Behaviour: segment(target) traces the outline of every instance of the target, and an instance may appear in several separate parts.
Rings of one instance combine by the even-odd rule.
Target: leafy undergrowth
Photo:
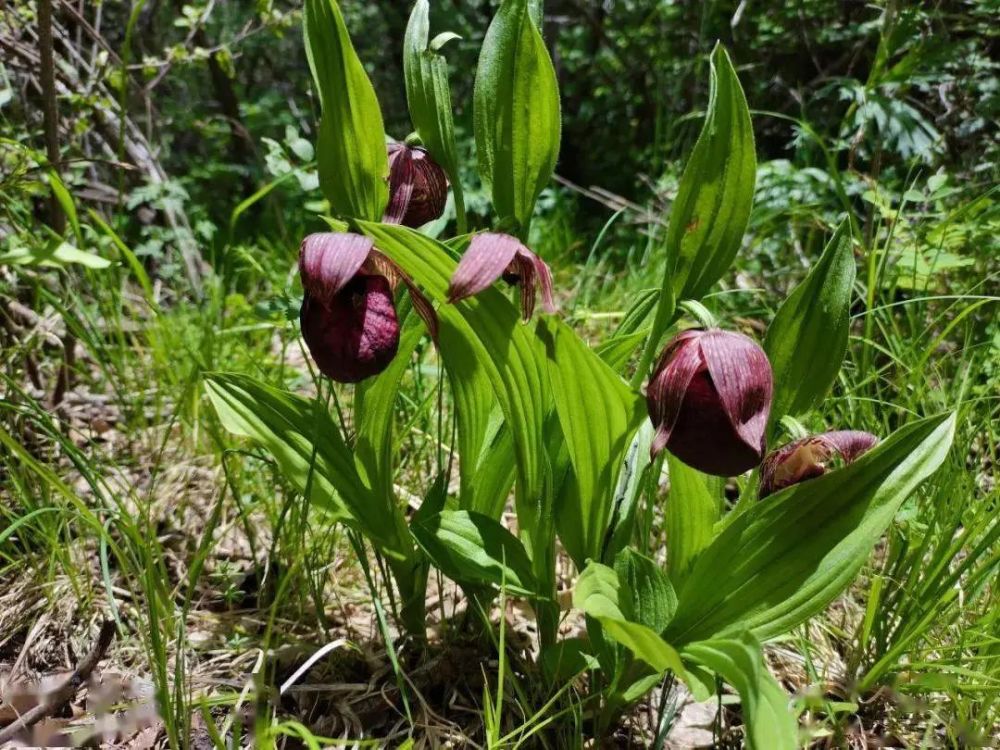
[[[329,522],[285,483],[269,456],[223,433],[204,397],[203,374],[223,358],[231,367],[303,393],[322,392],[290,324],[234,298],[156,313],[132,311],[140,324],[129,338],[107,339],[100,309],[82,303],[64,320],[79,333],[76,385],[51,409],[48,392],[7,380],[4,403],[3,531],[0,535],[0,667],[7,695],[45,692],[39,680],[66,672],[89,647],[102,620],[117,620],[117,636],[98,671],[125,684],[117,726],[103,740],[139,748],[174,742],[300,746],[351,743],[429,746],[578,746],[593,730],[585,674],[552,682],[538,664],[533,615],[523,601],[510,596],[491,608],[487,629],[454,585],[434,574],[428,589],[428,645],[398,635],[383,562],[361,538]],[[923,413],[959,408],[959,445],[965,445],[907,505],[855,586],[823,615],[767,648],[768,665],[802,712],[803,742],[819,747],[976,745],[996,733],[1000,646],[995,572],[998,565],[995,406],[989,395],[989,350],[944,342],[935,324],[971,302],[958,295],[945,301],[915,301],[874,311],[875,327],[889,332],[887,351],[870,352],[863,337],[853,340],[843,389],[833,409],[843,424],[887,435],[899,409]],[[610,746],[737,747],[741,741],[740,705],[728,692],[701,704],[672,682],[665,682],[606,734]],[[448,453],[453,434],[450,403],[436,389],[437,356],[430,347],[417,351],[402,382],[399,492],[414,512]],[[562,556],[558,565],[563,637],[584,634],[582,617],[570,608],[574,566]],[[35,732],[91,732],[93,717],[82,704],[37,726]],[[663,511],[654,505],[640,518],[652,557],[662,555]],[[329,395],[350,426],[349,390],[337,389]],[[42,359],[41,382],[54,383],[58,368]],[[577,312],[599,331],[605,317]],[[7,358],[37,353],[30,343]]]
[[[245,25],[236,4],[92,4],[38,2],[4,12],[0,43],[15,61],[0,72],[0,533],[0,743],[188,748],[369,746],[738,748],[986,747],[1000,738],[1000,492],[996,484],[1000,403],[995,146],[984,110],[994,99],[984,3],[927,12],[893,3],[837,14],[817,2],[791,16],[703,8],[654,45],[658,24],[691,16],[671,2],[630,30],[615,27],[641,3],[605,3],[592,43],[536,0],[504,0],[494,14],[434,8],[435,22],[463,32],[431,34],[431,3],[417,0],[403,30],[362,34],[390,3],[308,0],[285,12],[264,1]],[[563,79],[610,44],[615,65],[643,68],[626,86]],[[241,103],[230,46],[209,41],[211,17],[242,30],[232,44],[267,95]],[[205,61],[230,142],[224,163],[192,82]],[[631,198],[553,178],[555,167],[637,188]],[[368,73],[402,50],[396,97]],[[594,111],[635,122],[611,138],[595,139]],[[804,41],[818,78],[798,81],[807,62],[775,60]],[[694,27],[715,49],[672,45]],[[628,62],[628,37],[643,47],[641,67]],[[653,132],[623,153],[635,129]]]

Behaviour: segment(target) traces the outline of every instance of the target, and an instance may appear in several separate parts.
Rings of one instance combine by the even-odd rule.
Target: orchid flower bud
[[[420,147],[412,147],[402,143],[391,143],[388,147],[390,173],[389,180],[390,200],[384,218],[386,222],[417,228],[440,217],[444,211],[447,199],[447,180],[445,172],[430,156],[426,150]]]
[[[543,309],[550,314],[556,311],[552,296],[553,284],[550,270],[545,262],[513,236],[499,233],[483,233],[474,236],[451,278],[448,291],[448,302],[454,303],[480,293],[501,278],[521,286],[521,305],[523,318],[528,321],[533,314],[536,298],[536,283],[541,287]]]
[[[657,430],[650,451],[655,458],[665,447],[686,464],[704,473],[721,476],[739,475],[759,464],[765,454],[765,433],[771,406],[773,383],[771,366],[762,348],[742,334],[714,329],[706,330],[691,329],[680,333],[665,347],[647,389],[647,404],[650,418]]]
[[[415,310],[424,320],[432,336],[436,338],[437,328],[436,314],[428,301],[398,267],[376,250],[371,238],[349,233],[320,233],[307,236],[300,249],[299,268],[304,294],[300,317],[302,335],[313,358],[321,372],[337,382],[355,383],[384,371],[398,350],[400,327],[395,308],[393,288],[400,279],[406,284]]]
[[[801,482],[821,476],[827,472],[829,460],[837,455],[846,464],[851,463],[876,445],[879,439],[870,433],[859,431],[833,431],[796,440],[769,454],[762,464],[759,494],[761,499],[782,489]]]

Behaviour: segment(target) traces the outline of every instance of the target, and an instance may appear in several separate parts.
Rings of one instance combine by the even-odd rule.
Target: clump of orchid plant
[[[478,611],[500,592],[527,599],[535,611],[542,671],[565,664],[570,681],[589,671],[598,734],[667,674],[698,692],[722,679],[740,692],[748,745],[758,750],[795,750],[799,740],[787,696],[765,667],[760,642],[788,632],[822,610],[849,584],[909,493],[941,463],[951,440],[954,420],[938,417],[908,424],[884,442],[864,432],[834,431],[796,440],[767,455],[767,440],[786,421],[819,406],[836,379],[847,346],[854,262],[850,221],[840,227],[807,280],[787,298],[761,345],[696,313],[703,327],[680,331],[654,356],[682,309],[694,310],[727,270],[741,247],[753,200],[756,163],[750,112],[733,65],[720,45],[712,54],[709,104],[704,126],[682,176],[660,252],[665,271],[662,287],[629,309],[621,330],[595,347],[555,314],[552,271],[526,244],[537,198],[551,178],[559,151],[558,83],[537,19],[538,2],[503,0],[484,38],[475,84],[474,125],[480,176],[491,192],[495,221],[481,216],[482,232],[467,232],[445,59],[439,50],[450,34],[430,38],[429,0],[417,0],[407,29],[404,71],[409,111],[417,136],[387,147],[379,104],[335,0],[305,0],[306,40],[323,112],[317,147],[320,179],[335,232],[310,234],[300,246],[301,334],[321,373],[339,383],[356,383],[384,372],[402,348],[397,305],[408,298],[436,342],[443,404],[453,408],[457,489],[450,469],[441,473],[415,513],[397,494],[399,440],[391,428],[400,380],[386,376],[354,398],[354,431],[337,422],[323,404],[229,373],[209,376],[209,392],[227,429],[265,444],[292,485],[369,540],[400,595],[396,621],[418,642],[426,638],[425,593],[431,565],[475,597]],[[572,604],[586,616],[588,638],[559,641],[558,541],[577,567]],[[450,179],[456,198],[456,236],[445,242],[417,229],[443,215]],[[654,537],[635,520],[642,505],[663,516],[667,550],[647,548]],[[734,478],[742,493],[737,508],[727,515],[721,484],[704,475]],[[671,452],[669,497],[664,507],[657,480],[663,451]],[[488,288],[501,279],[520,288],[517,302]],[[513,498],[517,532],[504,525],[503,512]],[[546,315],[525,326],[533,315],[539,295]],[[756,485],[764,503],[745,502]]]

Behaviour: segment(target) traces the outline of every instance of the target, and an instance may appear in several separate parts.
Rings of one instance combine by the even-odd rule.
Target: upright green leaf
[[[702,551],[678,592],[678,613],[665,634],[671,642],[680,644],[726,636],[746,630],[762,640],[781,635],[818,612],[850,584],[908,495],[943,463],[954,436],[955,416],[947,415],[922,420],[903,427],[878,446],[848,466],[778,492],[740,515]]]
[[[459,232],[464,232],[464,201],[461,186],[453,121],[453,116],[446,59],[429,42],[429,0],[417,0],[411,13],[404,39],[404,76],[408,105],[412,122],[424,145],[446,172],[453,188],[459,220]]]
[[[447,353],[446,370],[455,406],[457,426],[456,444],[460,458],[459,467],[459,498],[461,507],[486,512],[474,499],[479,490],[477,472],[493,420],[497,401],[493,385],[474,347],[468,344],[464,331],[445,321],[440,326],[439,339],[441,350]]]
[[[668,564],[672,581],[676,584],[683,580],[700,552],[709,545],[714,535],[714,528],[721,515],[721,497],[714,492],[713,479],[688,466],[668,452],[670,488],[665,515],[665,523],[667,536]]]
[[[558,87],[555,72],[539,30],[531,18],[527,0],[504,0],[488,30],[481,49],[474,90],[474,125],[480,173],[484,181],[492,187],[493,204],[502,225],[511,225],[522,237],[526,235],[536,199],[551,177],[558,155],[561,129]]]
[[[460,584],[499,587],[503,585],[510,593],[526,596],[547,595],[539,591],[532,572],[531,563],[521,542],[495,520],[477,513],[459,510],[447,511],[412,526],[411,530],[417,541],[437,567],[447,576]]]
[[[658,633],[663,631],[673,617],[677,607],[677,598],[669,579],[657,563],[649,558],[633,550],[626,548],[615,559],[614,569],[618,579],[629,592],[632,605],[632,619]]]
[[[306,0],[304,18],[306,53],[319,96],[322,110],[317,146],[318,167],[321,189],[330,203],[332,212],[338,216],[380,220],[388,202],[388,162],[383,121],[375,91],[354,49],[336,0]]]
[[[709,102],[703,127],[683,173],[670,216],[666,240],[667,260],[664,287],[670,286],[676,300],[701,298],[729,267],[739,249],[748,221],[754,193],[756,166],[755,146],[750,114],[744,94],[727,52],[721,45],[717,45],[711,57]]]
[[[475,470],[469,509],[476,510],[498,519],[504,508],[515,478],[515,457],[513,440],[511,431],[503,417],[502,411],[498,408]]]
[[[541,344],[529,327],[521,324],[519,313],[499,289],[493,288],[454,305],[446,303],[449,282],[457,263],[447,248],[431,238],[401,226],[358,222],[360,230],[374,239],[377,247],[401,267],[438,306],[441,330],[452,327],[454,335],[451,339],[442,338],[441,355],[447,368],[451,368],[456,356],[463,358],[462,372],[468,372],[468,358],[474,358],[491,383],[512,435],[517,473],[517,510],[522,532],[533,557],[552,545],[542,528],[551,511],[544,461],[543,422],[551,403]],[[456,354],[455,343],[461,344]],[[453,346],[445,346],[449,339]]]
[[[355,389],[354,408],[356,429],[354,448],[357,466],[363,481],[377,493],[386,497],[393,497],[393,479],[394,475],[392,425],[395,404],[400,382],[410,364],[412,356],[424,333],[424,326],[418,315],[410,313],[404,320],[396,356],[386,369],[376,377],[360,382]]]
[[[636,621],[632,593],[620,580],[613,569],[598,563],[590,562],[577,581],[573,595],[573,606],[599,622],[605,635],[629,649],[639,658],[659,672],[671,670],[683,677],[685,671],[679,654],[650,627]]]
[[[769,672],[763,661],[760,645],[749,633],[742,633],[732,638],[704,641],[691,644],[681,651],[684,658],[711,669],[736,689],[741,699],[743,718],[746,727],[747,747],[751,750],[794,750],[798,747],[797,722],[789,707],[789,697]]]
[[[600,559],[606,542],[613,506],[615,482],[626,450],[645,414],[645,408],[640,397],[563,322],[551,319],[544,330],[553,398],[573,470],[570,480],[573,484],[568,506],[557,513],[557,526],[567,551],[581,570],[587,559]]]
[[[768,329],[764,344],[774,372],[774,396],[771,414],[772,424],[786,414],[795,415],[808,411],[821,401],[836,378],[848,346],[851,295],[856,272],[852,246],[851,220],[845,219],[838,227],[816,265],[781,306]]]

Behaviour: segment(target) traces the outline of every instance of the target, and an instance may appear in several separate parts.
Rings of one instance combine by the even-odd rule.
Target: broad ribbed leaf
[[[487,512],[473,500],[478,490],[476,480],[480,458],[485,448],[491,421],[496,408],[496,397],[493,385],[478,355],[478,350],[468,343],[465,330],[456,327],[447,321],[441,321],[439,338],[441,350],[444,354],[446,370],[455,406],[457,425],[456,445],[460,459],[459,466],[459,501],[462,508]]]
[[[306,0],[304,18],[305,45],[308,60],[319,95],[322,111],[317,144],[318,169],[321,188],[335,215],[373,220],[381,219],[388,202],[388,162],[383,122],[376,94],[355,51],[336,0]]]
[[[697,556],[713,540],[715,523],[719,520],[721,511],[721,498],[715,491],[716,478],[712,478],[686,465],[672,454],[668,454],[670,490],[665,513],[665,523],[667,536],[668,562],[671,580],[678,585],[687,574]]]
[[[953,439],[955,415],[927,418],[906,426],[852,464],[824,476],[780,491],[737,517],[699,556],[679,591],[678,613],[665,634],[671,642],[681,644],[748,631],[761,640],[781,635],[820,611],[850,584],[906,498],[942,464]]]
[[[464,213],[453,120],[453,115],[446,59],[429,45],[429,0],[417,0],[409,19],[404,39],[404,76],[408,105],[412,122],[425,147],[446,172],[452,185],[456,201],[456,209]]]
[[[746,100],[735,71],[725,49],[718,44],[711,56],[710,96],[704,125],[683,173],[670,216],[666,241],[667,259],[664,287],[670,286],[676,300],[701,298],[728,269],[739,249],[749,217],[754,193],[756,165],[755,147],[751,119]]]
[[[685,673],[679,654],[651,628],[635,621],[633,600],[630,590],[620,582],[614,570],[598,563],[590,562],[577,581],[573,596],[573,606],[599,622],[604,634],[632,651],[635,655],[659,672],[671,670],[683,677]]]
[[[492,187],[493,204],[501,224],[513,223],[522,238],[526,235],[536,199],[551,177],[558,156],[560,137],[560,116],[558,87],[555,72],[539,30],[530,17],[527,0],[504,0],[488,30],[481,49],[474,90],[474,125],[480,173],[484,181]]]
[[[781,306],[768,329],[764,344],[774,372],[775,392],[771,415],[773,425],[783,416],[801,414],[816,406],[824,397],[836,378],[848,346],[851,295],[856,271],[853,253],[850,219],[845,219],[836,230],[817,264]]]
[[[578,567],[582,569],[587,559],[601,559],[613,508],[615,482],[626,450],[644,415],[644,406],[640,397],[562,321],[549,320],[544,331],[554,403],[573,469],[573,491],[568,498],[568,503],[557,515],[557,527],[564,545]]]
[[[495,520],[477,513],[460,510],[442,512],[438,515],[412,526],[411,531],[419,544],[438,568],[451,579],[463,585],[486,585],[499,588],[502,584],[509,593],[531,597],[540,594],[531,570],[531,563],[521,542]]]
[[[656,562],[630,549],[625,549],[615,558],[614,569],[620,583],[629,590],[632,603],[631,619],[638,623],[646,626],[658,633],[663,631],[673,617],[676,610],[677,600],[675,592],[667,576]]]
[[[354,406],[356,430],[354,445],[357,466],[362,479],[377,493],[384,496],[393,496],[393,459],[394,449],[392,431],[394,408],[400,382],[410,364],[412,356],[424,333],[424,326],[417,315],[410,313],[405,319],[396,356],[387,368],[377,376],[361,382],[355,388]]]
[[[469,509],[477,511],[498,519],[504,508],[515,479],[515,457],[512,433],[503,418],[502,412],[497,407],[478,464],[475,468]]]
[[[711,669],[736,689],[741,699],[743,720],[746,728],[747,747],[751,750],[794,750],[798,747],[797,722],[789,707],[789,697],[769,672],[763,661],[760,644],[748,633],[742,633],[732,638],[704,641],[691,644],[681,651],[684,658]]]
[[[378,248],[402,268],[438,306],[442,335],[441,356],[450,371],[457,356],[463,358],[458,372],[469,372],[471,359],[485,373],[494,390],[507,423],[511,429],[518,475],[517,492],[517,510],[522,533],[532,554],[540,554],[549,542],[537,533],[541,523],[551,512],[546,498],[543,435],[543,421],[551,402],[544,365],[544,355],[539,341],[530,328],[521,324],[517,311],[499,289],[490,288],[470,299],[451,305],[445,303],[449,282],[457,264],[450,251],[438,242],[405,227],[359,222],[361,230],[373,238]]]
[[[309,500],[330,512],[334,519],[348,523],[373,538],[383,551],[397,558],[408,557],[411,547],[402,513],[386,496],[372,492],[364,483],[357,470],[353,454],[341,438],[339,428],[322,405],[290,393],[267,386],[247,376],[214,372],[206,378],[206,389],[224,427],[232,433],[249,438],[269,451],[289,482],[302,493],[308,489]]]

